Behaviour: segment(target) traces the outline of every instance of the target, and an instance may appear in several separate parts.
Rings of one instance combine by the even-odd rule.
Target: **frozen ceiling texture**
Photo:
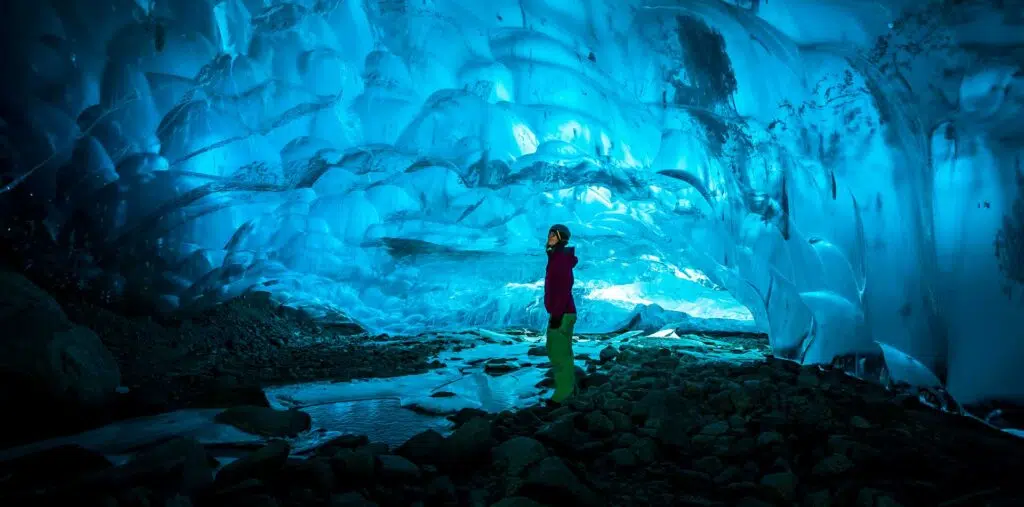
[[[1024,8],[1021,1],[669,0],[332,0],[287,2],[275,0],[16,0],[3,3],[2,116],[5,238],[27,262],[110,298],[132,298],[165,313],[200,308],[255,288],[287,304],[384,332],[409,333],[435,329],[540,325],[544,233],[553,222],[571,227],[581,260],[577,273],[582,331],[610,331],[636,311],[683,311],[698,316],[751,319],[770,336],[776,354],[814,363],[890,345],[930,367],[962,401],[1023,396],[1024,259],[1021,149],[1024,84]]]

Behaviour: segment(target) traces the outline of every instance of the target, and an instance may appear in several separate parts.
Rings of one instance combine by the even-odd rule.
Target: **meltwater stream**
[[[265,390],[270,406],[279,409],[298,408],[310,414],[313,427],[290,441],[295,453],[302,454],[337,436],[344,434],[366,435],[371,441],[397,446],[428,428],[447,434],[453,424],[445,417],[467,407],[496,413],[537,403],[545,391],[537,385],[543,380],[547,365],[544,355],[530,355],[530,350],[542,344],[542,337],[522,337],[484,332],[489,341],[469,348],[442,352],[437,358],[445,367],[424,373],[391,378],[358,380],[347,382],[321,382],[272,387]],[[124,421],[75,435],[57,438],[0,451],[0,462],[63,445],[73,444],[113,457],[119,457],[177,436],[192,437],[212,448],[212,455],[231,458],[239,448],[262,445],[267,439],[214,421],[221,409],[190,409]],[[602,348],[631,341],[635,344],[681,346],[692,350],[694,355],[711,360],[743,361],[764,358],[762,350],[738,350],[731,343],[710,338],[692,338],[688,336],[643,336],[637,331],[605,339],[581,339],[574,345],[577,357],[598,357]],[[506,373],[493,372],[495,367],[510,370]]]

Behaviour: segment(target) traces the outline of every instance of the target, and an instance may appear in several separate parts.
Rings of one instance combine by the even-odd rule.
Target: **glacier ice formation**
[[[421,0],[108,0],[104,9],[71,0],[3,2],[3,70],[1,126],[5,155],[3,201],[6,224],[43,223],[28,240],[4,226],[5,243],[47,243],[85,288],[146,300],[162,311],[188,310],[258,289],[287,304],[350,318],[376,331],[405,332],[449,327],[538,325],[542,231],[553,221],[572,226],[581,254],[578,289],[590,331],[624,321],[639,304],[712,317],[747,318],[769,334],[775,353],[808,362],[827,362],[837,355],[878,350],[876,342],[905,351],[935,371],[959,399],[1024,398],[1022,323],[1024,180],[1020,161],[1024,96],[1024,10],[1020,1],[900,2],[723,0]]]

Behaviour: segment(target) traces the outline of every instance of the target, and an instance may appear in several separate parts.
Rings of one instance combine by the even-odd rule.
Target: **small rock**
[[[512,363],[502,362],[489,362],[484,367],[484,372],[488,374],[496,376],[505,374],[519,369],[518,365]]]
[[[736,466],[729,466],[714,477],[714,482],[719,485],[724,485],[742,481],[745,475],[744,470]]]
[[[582,373],[578,372],[577,376],[579,380],[580,389],[587,389],[599,387],[606,385],[610,382],[610,376],[600,373]]]
[[[645,376],[630,381],[629,384],[630,387],[636,389],[649,389],[655,387],[657,380],[656,378],[649,376]]]
[[[395,455],[381,455],[377,457],[378,467],[383,478],[398,481],[409,481],[414,479],[418,479],[421,475],[421,471],[419,467],[404,457]]]
[[[719,436],[728,433],[730,428],[728,422],[724,421],[716,421],[716,422],[708,424],[702,427],[700,431],[700,435],[711,436]]]
[[[344,449],[340,450],[330,459],[330,463],[334,471],[336,476],[342,480],[347,484],[354,485],[362,484],[373,479],[376,469],[376,456],[366,448],[354,449]]]
[[[639,440],[639,437],[632,433],[621,433],[615,440],[615,446],[621,448],[628,448]]]
[[[488,413],[482,410],[473,408],[465,408],[460,410],[455,414],[448,417],[448,418],[457,428],[475,419],[480,418],[487,419]]]
[[[291,489],[287,494],[288,505],[315,505],[321,503],[322,497],[312,490],[307,488],[297,488],[295,489]]]
[[[339,449],[352,449],[366,445],[369,443],[368,437],[364,435],[350,435],[342,435],[330,440],[320,447],[320,450],[332,454]]]
[[[872,488],[861,488],[858,492],[856,500],[856,507],[875,507],[875,497],[879,494],[879,490]]]
[[[520,496],[516,496],[514,497],[507,497],[492,505],[491,507],[545,507],[545,505],[537,502],[529,498]]]
[[[563,405],[548,413],[544,419],[552,421],[560,419],[568,415],[577,416],[573,409],[567,406]]]
[[[658,421],[663,421],[679,417],[686,412],[688,402],[679,392],[660,390],[648,391],[640,400],[632,405],[631,418],[638,421],[644,421],[651,419]]]
[[[12,493],[19,491],[39,489],[54,483],[61,483],[85,475],[97,473],[111,468],[112,464],[104,455],[73,444],[48,449],[0,463],[0,475],[3,479],[4,489]]]
[[[702,490],[711,488],[714,482],[712,477],[705,473],[692,470],[681,470],[677,472],[677,480],[689,490]]]
[[[779,432],[770,431],[759,434],[757,441],[757,445],[764,447],[782,443],[783,437]]]
[[[830,491],[825,490],[809,493],[804,496],[803,507],[832,507]]]
[[[850,421],[850,425],[855,428],[862,429],[867,429],[871,428],[871,424],[864,418],[860,416],[853,416]]]
[[[599,359],[601,363],[606,363],[613,360],[619,356],[619,352],[614,346],[608,346],[600,351],[599,355]]]
[[[250,478],[263,479],[272,475],[281,469],[287,461],[291,448],[287,442],[279,440],[272,442],[260,449],[252,453],[226,465],[216,474],[216,482],[221,485],[236,484]]]
[[[547,352],[546,347],[542,346],[536,346],[529,348],[528,353],[527,351],[528,356],[547,356]]]
[[[537,440],[527,437],[518,436],[504,442],[494,450],[495,466],[504,471],[511,476],[518,476],[530,466],[542,460],[548,456],[547,448]]]
[[[432,430],[426,430],[414,436],[404,443],[396,450],[396,454],[406,457],[416,463],[425,464],[435,464],[439,455],[445,444],[445,437],[436,431]]]
[[[201,443],[193,438],[176,438],[139,453],[133,460],[120,467],[109,469],[102,474],[112,480],[111,487],[120,483],[120,487],[146,485],[153,484],[149,481],[158,481],[162,485],[189,494],[210,485],[214,478],[214,464]]]
[[[784,502],[789,503],[793,501],[795,495],[798,480],[796,475],[790,472],[783,472],[765,475],[761,480],[761,484],[771,490],[778,499]]]
[[[764,501],[755,497],[744,497],[736,503],[736,507],[775,507],[774,504]]]
[[[731,430],[744,430],[746,426],[747,422],[743,417],[734,414],[728,417],[727,421]]]
[[[859,490],[856,501],[856,507],[903,507],[900,503],[894,499],[886,492],[872,488],[863,488]]]
[[[554,505],[564,505],[595,506],[604,504],[601,498],[583,484],[565,463],[559,457],[548,457],[530,469],[520,488],[520,494],[541,502]]]
[[[881,494],[876,496],[874,500],[874,507],[903,507],[902,504],[886,494]]]
[[[543,426],[535,433],[535,437],[540,440],[559,445],[570,445],[576,438],[575,420],[578,414],[570,412]]]
[[[832,454],[819,462],[813,467],[812,472],[815,476],[824,477],[830,477],[840,475],[850,470],[854,467],[854,463],[844,455],[840,454]]]
[[[605,411],[615,411],[624,413],[628,413],[632,411],[631,403],[611,392],[604,392],[596,396],[597,409],[598,408]]]
[[[250,406],[241,406],[227,409],[216,415],[215,422],[230,425],[248,433],[271,437],[292,437],[302,432],[310,429],[312,420],[310,414],[297,410],[276,410],[268,407]]]
[[[617,466],[623,468],[630,468],[635,467],[638,463],[637,457],[630,449],[618,448],[611,451],[608,455],[609,459]]]
[[[632,420],[624,413],[616,411],[610,411],[605,414],[612,422],[616,431],[628,431],[633,427]]]
[[[490,420],[480,417],[470,420],[454,431],[446,440],[443,447],[441,458],[444,464],[450,468],[472,467],[489,456],[494,442]]]
[[[227,505],[236,505],[248,507],[279,507],[280,504],[276,498],[266,493],[256,493],[246,496],[230,499],[232,503]]]
[[[797,385],[801,387],[816,387],[819,385],[820,381],[819,377],[815,374],[810,372],[804,372],[799,375],[797,379]]]
[[[193,503],[189,497],[179,494],[169,498],[168,498],[164,504],[164,507],[192,507]]]
[[[257,479],[246,479],[238,483],[217,489],[210,498],[210,503],[216,505],[232,505],[243,502],[236,501],[241,498],[246,498],[263,493],[266,489],[264,483]]]
[[[438,476],[431,480],[426,489],[426,499],[430,505],[445,505],[453,503],[457,503],[458,492],[455,485],[449,476]]]
[[[477,488],[469,491],[463,504],[469,507],[486,507],[489,503],[489,492],[485,489]]]
[[[597,436],[607,436],[612,434],[615,429],[615,425],[610,418],[598,411],[594,411],[587,414],[584,419],[584,422],[588,431]]]
[[[657,459],[659,450],[657,444],[653,439],[647,438],[642,438],[630,446],[630,448],[640,462],[646,464],[652,463]]]
[[[312,458],[299,463],[292,468],[291,473],[292,479],[295,484],[307,487],[321,494],[328,494],[333,490],[336,482],[335,475],[332,467],[326,459],[322,458]]]
[[[716,475],[720,473],[724,467],[721,459],[716,456],[707,456],[693,461],[694,468],[702,472],[712,475]]]
[[[329,507],[377,507],[377,504],[367,499],[358,492],[351,492],[342,494],[332,495],[329,502]]]
[[[380,442],[371,442],[359,448],[365,450],[374,456],[377,456],[391,453],[389,447],[386,443]]]

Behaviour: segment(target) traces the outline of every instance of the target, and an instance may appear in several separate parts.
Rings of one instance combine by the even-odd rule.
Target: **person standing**
[[[551,402],[562,403],[575,392],[576,386],[574,356],[572,348],[573,333],[577,316],[577,312],[572,293],[574,282],[573,270],[578,263],[574,248],[567,245],[571,235],[568,228],[561,224],[555,224],[549,229],[546,249],[548,258],[544,286],[544,306],[549,315],[549,322],[546,334],[546,349],[551,364],[555,387]]]

